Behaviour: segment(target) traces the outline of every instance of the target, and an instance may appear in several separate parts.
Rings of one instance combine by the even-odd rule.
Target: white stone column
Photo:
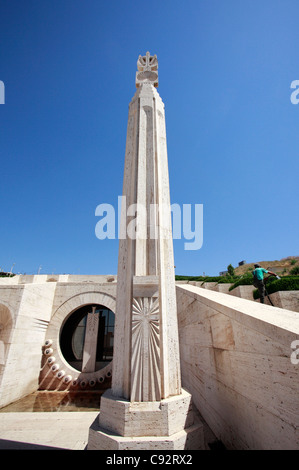
[[[129,110],[123,190],[123,200],[126,205],[122,211],[121,225],[128,237],[120,241],[117,287],[115,342],[113,364],[112,392],[115,396],[119,396],[135,401],[146,401],[148,396],[152,396],[157,400],[181,393],[179,350],[172,234],[164,105],[156,89],[158,81],[156,56],[152,57],[148,54],[143,58],[139,58],[136,79],[137,90],[129,106]],[[148,389],[148,376],[142,374],[144,359],[136,361],[138,347],[133,330],[133,308],[135,299],[134,284],[139,285],[139,291],[144,277],[156,276],[155,284],[158,292],[157,307],[158,317],[155,334],[159,339],[159,348],[151,335],[145,337],[145,329],[139,332],[139,343],[143,342],[142,356],[155,357],[156,361],[150,367],[154,378],[155,390],[153,394],[141,391]],[[145,288],[144,297],[140,296],[144,305],[148,296]],[[132,228],[136,227],[137,232],[134,239]]]
[[[121,222],[119,248],[114,348],[113,355],[112,388],[102,396],[100,416],[90,428],[88,449],[198,449],[203,443],[202,424],[195,423],[191,407],[191,395],[181,388],[180,362],[175,283],[167,153],[164,105],[156,89],[158,83],[157,58],[147,53],[144,57],[138,56],[136,82],[137,90],[129,106],[121,218]]]
[[[87,318],[84,344],[82,366],[82,372],[94,372],[96,364],[97,339],[98,335],[99,313],[96,313],[96,307],[94,306],[91,313],[88,313]]]

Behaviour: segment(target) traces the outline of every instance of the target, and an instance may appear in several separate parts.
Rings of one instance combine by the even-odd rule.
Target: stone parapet
[[[299,314],[293,311],[274,307],[225,294],[188,285],[177,286],[177,297],[182,377],[182,385],[192,393],[192,401],[216,436],[229,449],[272,450],[299,449],[298,420],[299,401],[298,397],[299,367],[298,362]]]

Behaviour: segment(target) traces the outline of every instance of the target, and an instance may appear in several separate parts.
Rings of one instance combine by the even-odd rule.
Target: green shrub
[[[253,277],[252,273],[245,273],[244,275],[235,280],[233,284],[229,289],[229,292],[240,285],[252,285],[253,283]]]
[[[290,270],[290,274],[295,275],[299,275],[299,266],[297,266],[295,267]]]
[[[273,280],[270,278],[268,282],[266,284],[266,290],[268,294],[274,293],[275,292],[280,291],[299,290],[299,277],[295,276],[286,276],[279,279],[273,278]],[[254,299],[258,299],[260,297],[258,289],[256,289],[253,293],[253,295]]]
[[[218,283],[232,283],[236,282],[239,277],[239,276],[234,275],[234,276],[227,275],[225,276],[221,276],[221,277]]]
[[[201,276],[191,276],[179,275],[175,275],[175,279],[178,280],[184,280],[197,281],[201,281],[205,279],[207,277]]]
[[[219,282],[222,278],[224,276],[208,276],[210,277],[205,277],[203,280],[203,282]]]
[[[202,282],[202,283],[207,282],[230,283],[233,282],[237,279],[237,276],[232,276],[234,277],[228,276],[191,276],[179,275],[175,275],[175,279],[178,280],[184,280]]]

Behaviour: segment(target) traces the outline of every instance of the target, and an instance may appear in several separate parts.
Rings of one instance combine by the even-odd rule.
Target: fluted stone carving
[[[161,399],[160,357],[159,311],[159,303],[158,298],[152,297],[140,297],[133,299],[132,320],[132,351],[131,374],[131,381],[132,385],[131,392],[131,401],[155,401]]]

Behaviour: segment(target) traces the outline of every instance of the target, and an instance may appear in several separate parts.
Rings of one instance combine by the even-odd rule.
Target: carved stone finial
[[[138,72],[136,72],[136,88],[140,87],[144,83],[151,83],[154,87],[158,87],[158,64],[157,55],[151,56],[149,52],[146,52],[146,55],[144,56],[139,55],[137,63]]]

